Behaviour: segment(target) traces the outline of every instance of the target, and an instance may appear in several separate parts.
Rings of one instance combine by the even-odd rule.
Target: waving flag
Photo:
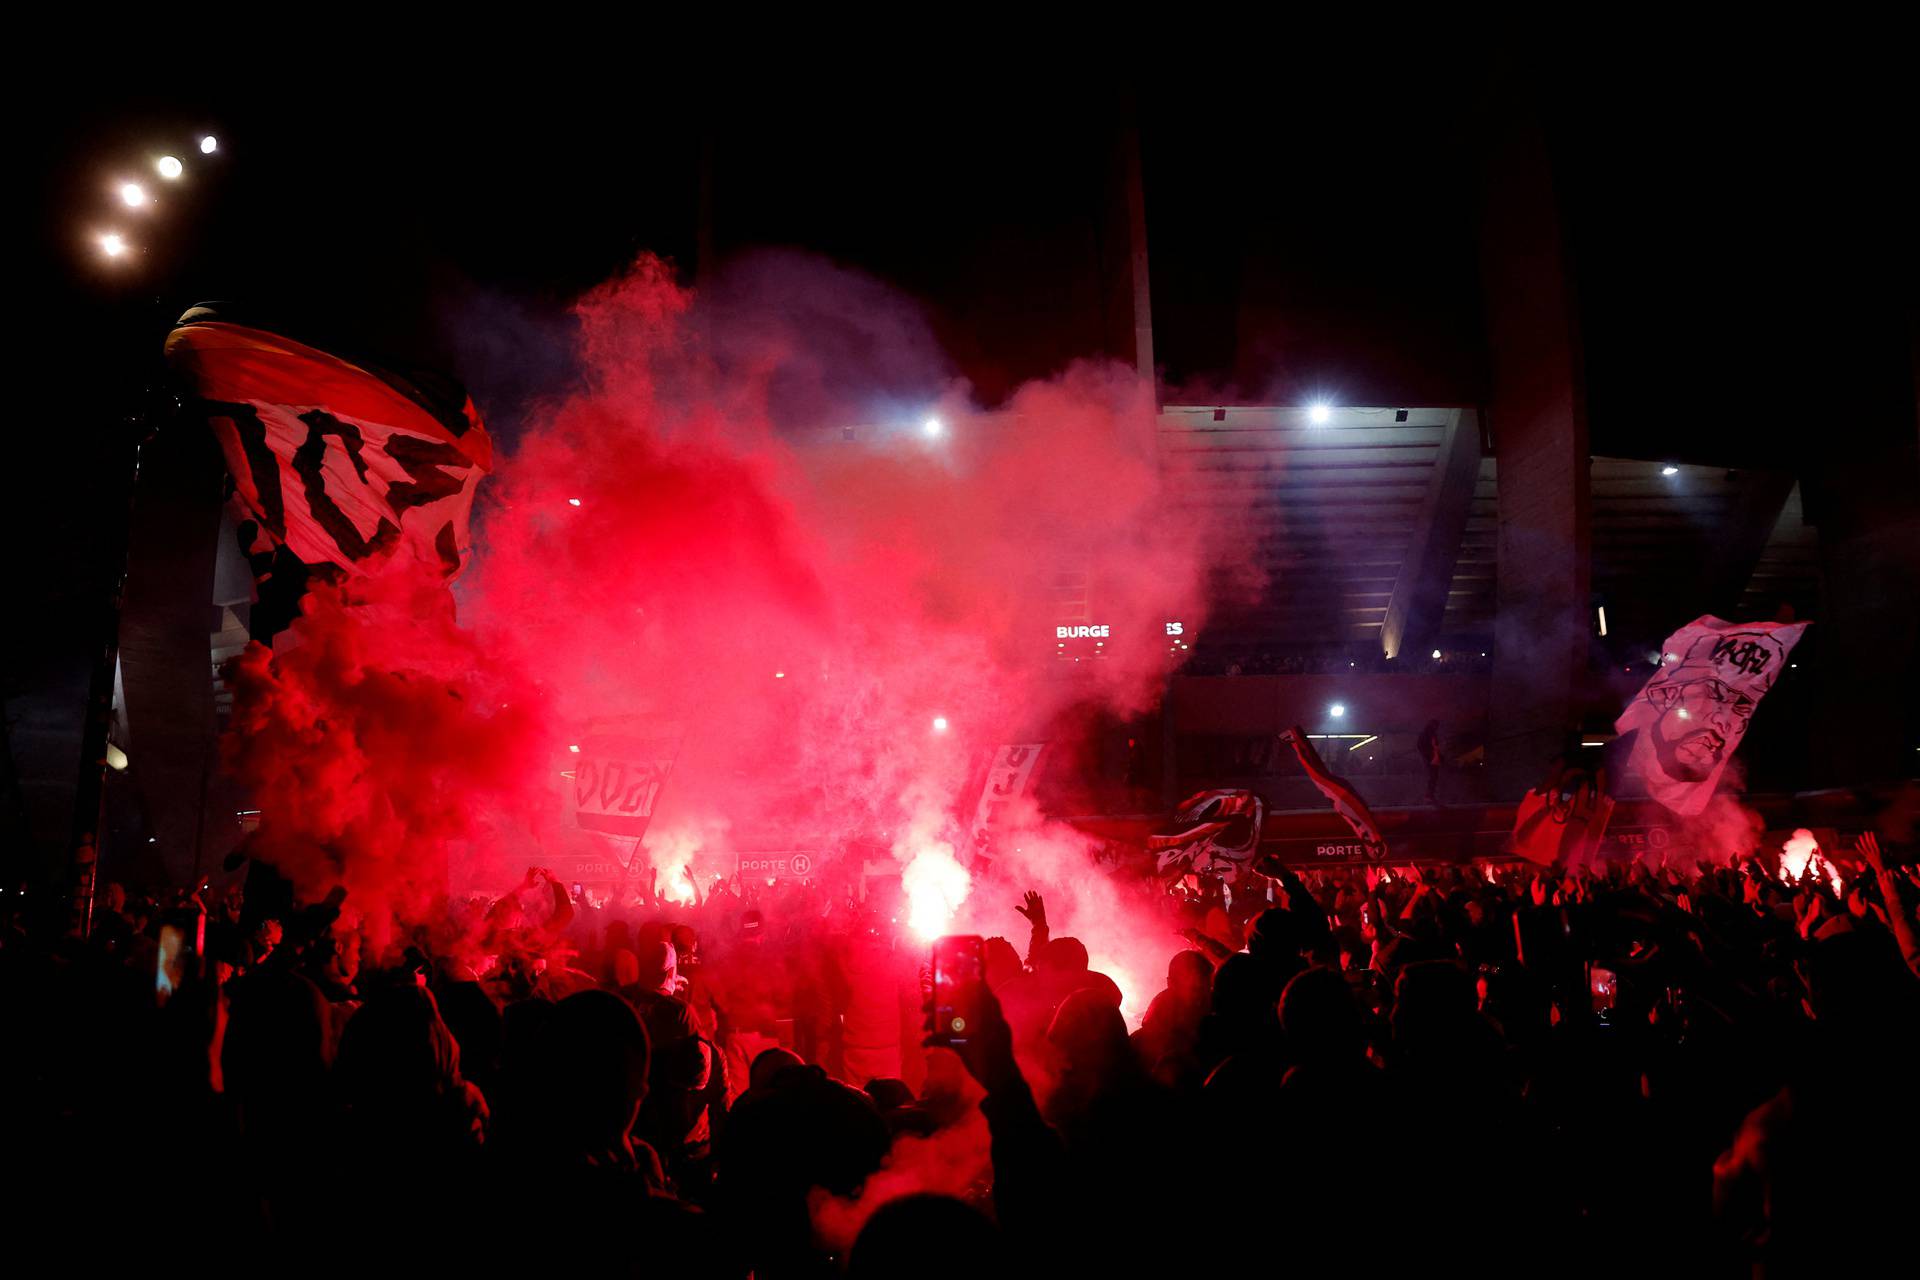
[[[406,555],[452,578],[469,547],[469,515],[479,479],[491,466],[491,442],[464,390],[430,374],[404,376],[365,362],[353,362],[265,329],[237,323],[206,305],[189,310],[166,340],[166,358],[186,382],[217,437],[232,478],[231,506],[256,578],[267,577],[282,552],[325,574],[362,574]]]
[[[1539,865],[1577,867],[1591,863],[1596,857],[1614,809],[1614,800],[1589,786],[1556,793],[1541,787],[1527,791],[1516,808],[1516,819],[1511,842],[1512,851]]]
[[[1031,789],[1038,762],[1046,743],[1016,743],[997,746],[987,764],[971,825],[971,833],[976,856],[991,858],[995,830],[1007,821],[1007,815]]]
[[[1354,832],[1364,848],[1369,859],[1380,860],[1387,855],[1387,842],[1367,804],[1347,780],[1330,773],[1302,728],[1295,726],[1281,733],[1280,738],[1292,747],[1310,780],[1332,804],[1335,810]]]
[[[1626,772],[1641,779],[1651,797],[1680,815],[1695,815],[1705,809],[1761,698],[1774,684],[1809,623],[1733,623],[1705,615],[1676,631],[1664,642],[1661,666],[1615,722],[1621,736],[1637,731],[1627,757]]]
[[[1173,832],[1149,836],[1146,847],[1156,855],[1156,870],[1165,877],[1193,873],[1216,875],[1230,884],[1236,882],[1242,870],[1250,866],[1258,847],[1263,825],[1264,805],[1256,795],[1247,790],[1213,790],[1191,796],[1175,811]]]

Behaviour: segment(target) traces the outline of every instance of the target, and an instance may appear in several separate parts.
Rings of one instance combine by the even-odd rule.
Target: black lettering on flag
[[[458,493],[464,480],[459,471],[449,472],[443,468],[464,468],[470,465],[465,455],[450,445],[395,431],[386,442],[386,453],[408,473],[410,481],[392,485],[387,492],[387,501],[396,513],[403,513],[410,508],[427,505]]]
[[[362,484],[367,480],[367,468],[363,455],[364,440],[358,427],[320,410],[311,410],[299,416],[310,430],[306,440],[295,452],[291,465],[301,478],[311,516],[342,552],[343,561],[359,561],[386,548],[400,535],[397,526],[382,517],[371,539],[364,539],[353,522],[326,491],[323,468],[328,436],[338,437]]]
[[[1756,675],[1762,673],[1773,656],[1767,647],[1753,640],[1735,636],[1720,639],[1714,644],[1711,654],[1711,660],[1717,663],[1725,662],[1750,675]]]
[[[224,418],[232,423],[243,452],[261,516],[269,533],[280,541],[286,538],[286,524],[279,463],[266,441],[266,429],[255,406],[249,403],[203,400],[200,404],[202,414],[209,418]]]

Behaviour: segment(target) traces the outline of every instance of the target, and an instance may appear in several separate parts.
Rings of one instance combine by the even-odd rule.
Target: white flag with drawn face
[[[1809,623],[1733,623],[1705,615],[1675,632],[1663,645],[1661,666],[1614,723],[1618,734],[1639,730],[1629,752],[1626,770],[1642,779],[1651,797],[1680,815],[1696,815],[1706,807],[1761,698],[1775,683]]]

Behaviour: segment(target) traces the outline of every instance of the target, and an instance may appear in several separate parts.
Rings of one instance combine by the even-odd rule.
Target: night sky
[[[108,427],[154,375],[167,323],[192,301],[233,298],[305,315],[371,349],[454,368],[509,431],[513,397],[561,371],[511,360],[511,325],[551,334],[569,298],[651,249],[697,281],[704,171],[718,263],[763,245],[805,250],[873,276],[911,301],[983,404],[1079,355],[1130,355],[1112,141],[1117,123],[1138,122],[1145,173],[1156,346],[1168,401],[1474,403],[1484,392],[1477,226],[1480,167],[1491,130],[1535,118],[1548,133],[1576,285],[1594,451],[1750,466],[1789,460],[1808,431],[1912,432],[1911,207],[1899,199],[1910,116],[1868,75],[1843,88],[1754,83],[1734,64],[1550,66],[1513,52],[1342,54],[1264,77],[1183,64],[1139,77],[1104,72],[1090,61],[942,70],[907,64],[719,70],[711,49],[639,62],[619,76],[552,63],[503,71],[452,54],[354,69],[231,60],[191,70],[125,50],[120,74],[96,74],[39,98],[28,139],[39,242],[24,271],[26,464],[9,468],[8,503],[20,594],[39,610],[76,597],[97,562],[89,500],[114,455]],[[115,209],[107,183],[124,174],[152,180],[149,155],[181,150],[192,170],[165,210],[137,218]],[[107,267],[85,235],[111,222],[143,243],[143,260]],[[457,321],[478,309],[506,320],[484,363]],[[213,165],[184,150],[204,130],[224,141]]]

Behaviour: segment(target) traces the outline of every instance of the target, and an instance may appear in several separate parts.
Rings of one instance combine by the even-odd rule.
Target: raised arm
[[[1042,896],[1037,891],[1027,890],[1021,904],[1016,905],[1016,910],[1029,921],[1030,927],[1029,945],[1026,953],[1025,962],[1030,969],[1036,967],[1039,955],[1050,939],[1050,932]]]
[[[1920,936],[1916,936],[1912,915],[1901,897],[1899,878],[1887,866],[1875,832],[1867,832],[1860,836],[1856,844],[1856,850],[1874,871],[1884,904],[1888,925],[1898,943],[1904,962],[1916,976],[1920,976]]]

